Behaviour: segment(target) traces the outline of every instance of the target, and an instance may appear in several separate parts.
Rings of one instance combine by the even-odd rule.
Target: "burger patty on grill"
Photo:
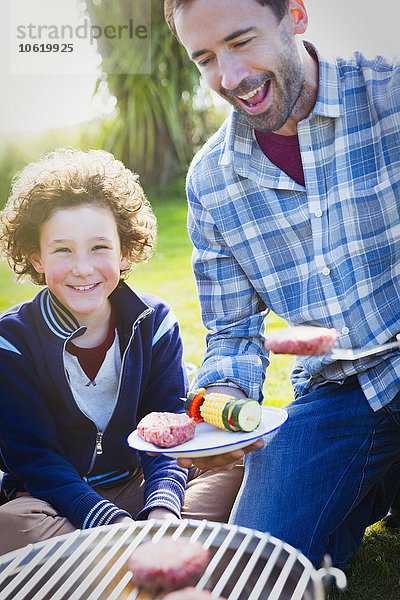
[[[181,537],[175,540],[168,536],[163,538],[157,542],[149,541],[138,546],[129,558],[128,567],[132,572],[136,584],[145,588],[154,589],[175,590],[195,583],[208,562],[209,552],[200,541],[192,542],[187,538]]]

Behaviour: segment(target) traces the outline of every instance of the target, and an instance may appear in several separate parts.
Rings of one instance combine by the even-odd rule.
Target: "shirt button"
[[[326,276],[328,276],[330,273],[330,269],[328,267],[324,267],[322,270],[322,274]]]
[[[349,332],[349,328],[345,326],[343,328],[342,326],[341,332],[342,334],[347,335]]]
[[[315,217],[319,217],[318,218],[322,216],[323,212],[322,214],[322,210],[319,209],[314,212]]]

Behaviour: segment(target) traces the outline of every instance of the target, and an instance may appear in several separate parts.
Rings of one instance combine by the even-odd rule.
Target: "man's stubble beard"
[[[275,72],[278,76],[271,72],[266,72],[251,83],[249,87],[250,79],[244,82],[243,89],[238,88],[234,94],[221,91],[221,95],[237,110],[243,115],[252,128],[261,131],[277,131],[282,128],[294,110],[298,102],[308,95],[305,82],[304,69],[296,44],[292,36],[283,29],[281,39],[286,51],[280,55],[280,61],[277,65]],[[247,112],[234,96],[243,95],[266,81],[268,78],[274,94],[273,105],[269,106],[264,112],[257,115],[252,115]]]

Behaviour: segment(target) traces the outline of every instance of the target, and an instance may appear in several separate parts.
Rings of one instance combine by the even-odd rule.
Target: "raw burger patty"
[[[211,592],[207,590],[197,590],[193,587],[186,587],[186,588],[172,592],[166,595],[162,600],[210,600],[212,597]],[[220,596],[215,600],[226,600]]]
[[[195,431],[196,424],[194,419],[188,417],[185,413],[157,412],[152,412],[147,415],[138,423],[137,430],[139,435],[146,441],[160,447],[172,447],[183,443],[193,438]]]
[[[306,355],[317,355],[324,354],[331,351],[335,346],[337,339],[337,333],[336,329],[308,326],[294,326],[280,329],[266,336],[265,344],[265,348],[275,353],[285,354]]]
[[[209,553],[199,541],[191,543],[188,538],[182,537],[174,540],[170,537],[164,537],[156,543],[149,541],[138,546],[129,559],[128,566],[132,572],[136,584],[145,588],[154,589],[174,590],[195,583],[201,573],[208,562]]]

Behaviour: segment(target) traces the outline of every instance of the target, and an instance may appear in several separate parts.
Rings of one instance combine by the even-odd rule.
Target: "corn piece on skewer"
[[[205,395],[202,403],[200,407],[200,414],[205,421],[222,429],[226,429],[225,425],[222,418],[222,413],[228,401],[234,400],[234,397],[225,394],[215,393],[211,393]]]

